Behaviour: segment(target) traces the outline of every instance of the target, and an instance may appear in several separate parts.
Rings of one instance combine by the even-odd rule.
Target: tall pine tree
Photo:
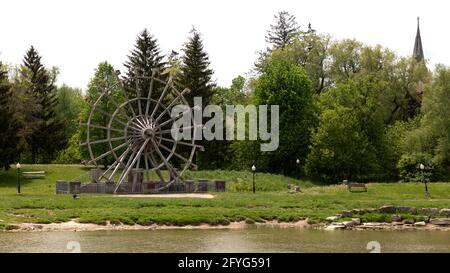
[[[291,15],[286,11],[282,11],[275,15],[274,16],[276,21],[274,25],[271,25],[266,38],[266,42],[270,43],[276,48],[283,48],[287,45],[292,43],[296,35],[298,35],[300,31],[298,26],[296,20],[295,16]]]
[[[159,72],[157,77],[161,77],[160,73],[164,72],[165,64],[163,61],[163,55],[161,55],[157,39],[150,34],[147,29],[144,29],[138,36],[133,50],[130,51],[130,55],[128,55],[128,60],[124,65],[127,71],[124,79],[130,93],[130,96],[135,96],[135,89],[138,88],[141,96],[147,97],[150,84],[150,79],[146,78],[135,78],[138,77],[150,77],[154,68]],[[161,92],[161,86],[156,84],[152,93],[152,98],[157,99]]]
[[[191,90],[191,92],[186,97],[188,102],[192,106],[194,97],[202,97],[203,106],[208,105],[210,102],[212,97],[215,84],[212,80],[213,70],[209,68],[210,63],[208,54],[205,51],[203,47],[203,42],[199,33],[193,28],[190,33],[190,36],[184,46],[183,51],[184,54],[182,58],[181,73],[179,81],[180,85]]]
[[[24,57],[23,64],[22,75],[27,81],[28,94],[34,97],[40,107],[35,114],[35,118],[39,125],[30,135],[27,140],[30,150],[32,163],[36,163],[39,155],[44,162],[48,162],[53,159],[55,152],[65,147],[65,140],[63,132],[63,125],[57,118],[55,111],[58,103],[55,84],[56,73],[50,71],[45,68],[41,61],[41,57],[32,45]]]
[[[213,95],[213,89],[216,85],[212,80],[213,70],[209,68],[210,64],[209,57],[203,47],[203,42],[199,33],[193,28],[190,33],[190,36],[184,46],[183,51],[184,55],[182,57],[181,72],[178,81],[183,88],[188,88],[192,91],[185,97],[191,107],[194,103],[194,97],[202,97],[202,108],[211,103]],[[211,162],[210,157],[216,156],[210,148],[210,152],[208,152],[208,147],[214,145],[214,141],[206,141],[204,140],[199,143],[205,147],[205,151],[199,157],[195,156],[194,160],[201,168],[209,168],[208,162]]]
[[[18,135],[20,130],[21,125],[14,112],[11,84],[10,83],[6,71],[0,61],[0,152],[0,168],[4,168],[8,170],[10,166],[9,165],[17,159],[20,153],[20,143]]]

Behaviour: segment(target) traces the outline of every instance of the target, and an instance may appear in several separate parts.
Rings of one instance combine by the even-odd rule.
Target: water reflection
[[[307,229],[257,227],[259,228],[211,230],[159,230],[137,231],[104,231],[82,232],[0,232],[0,252],[72,252],[67,247],[68,242],[80,242],[81,252],[369,252],[366,247],[368,242],[373,241],[380,242],[381,252],[450,252],[450,233],[443,231],[327,231]]]

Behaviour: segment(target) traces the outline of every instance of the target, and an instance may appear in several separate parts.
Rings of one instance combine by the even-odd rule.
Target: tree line
[[[124,74],[107,62],[99,64],[83,95],[80,90],[66,86],[56,87],[57,68],[45,68],[38,53],[32,46],[25,54],[23,64],[17,67],[2,67],[0,71],[0,151],[0,162],[4,168],[17,161],[33,163],[78,163],[89,157],[85,148],[78,146],[83,141],[86,127],[79,123],[86,120],[91,105],[106,87],[113,87],[109,94],[119,102],[124,100],[122,86],[132,93],[137,85],[145,93],[151,83],[144,79],[136,80],[136,76],[151,76],[155,70],[163,80],[171,76],[176,86],[191,88],[192,92],[186,98],[192,106],[194,96],[202,96],[203,104],[232,105],[264,104],[280,106],[280,148],[273,152],[260,152],[260,141],[202,141],[205,151],[196,153],[195,162],[202,169],[247,169],[255,163],[259,171],[305,176],[330,182],[346,179],[383,181],[396,180],[412,181],[425,178],[431,180],[447,179],[450,175],[450,68],[438,64],[433,72],[427,68],[426,61],[398,55],[390,49],[380,46],[369,46],[353,39],[334,40],[330,35],[318,32],[310,24],[302,29],[294,16],[285,11],[276,14],[266,36],[268,47],[260,52],[249,78],[237,76],[229,87],[218,86],[212,79],[209,57],[203,46],[202,35],[193,28],[180,53],[174,51],[166,55],[162,54],[156,38],[145,28],[138,36],[124,64]],[[93,119],[99,124],[107,123],[100,114]],[[163,86],[157,86],[152,97],[158,98]],[[102,108],[108,110],[116,106],[106,103]],[[104,165],[110,164],[113,159],[105,156]],[[421,162],[427,167],[423,172],[417,168]],[[100,129],[94,138],[101,139],[103,133]],[[98,146],[99,152],[108,148]]]

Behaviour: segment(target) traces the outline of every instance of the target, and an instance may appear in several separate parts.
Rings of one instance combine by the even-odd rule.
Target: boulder
[[[439,214],[439,210],[436,208],[423,208],[419,210],[420,214],[430,215],[434,215]]]
[[[442,209],[439,211],[439,214],[447,216],[450,216],[450,209],[446,208]]]
[[[342,217],[350,217],[354,214],[350,211],[344,211],[340,214],[342,214]]]
[[[396,211],[396,207],[394,206],[383,206],[379,208],[378,211],[378,212],[383,213],[395,213]]]
[[[337,220],[338,219],[340,218],[336,216],[329,216],[331,217],[327,217],[326,220],[332,222]]]
[[[397,207],[397,212],[402,213],[408,213],[415,214],[417,213],[417,209],[415,207],[405,206],[401,206]]]
[[[414,220],[410,219],[406,219],[401,222],[404,224],[410,224],[410,225],[414,224]]]
[[[361,223],[361,219],[359,218],[353,218],[352,221],[353,223],[354,221],[355,225],[360,225]]]
[[[345,221],[341,223],[344,225],[346,226],[344,227],[352,227],[356,225],[357,224],[353,221]]]
[[[351,211],[353,215],[357,214],[361,214],[361,210],[357,209],[355,209],[351,210]]]
[[[335,216],[339,219],[340,218],[342,218],[342,214],[336,214]]]
[[[368,211],[367,209],[368,213],[377,213],[378,211],[378,209],[368,209]]]
[[[399,215],[392,215],[391,218],[391,222],[400,222],[402,221],[402,217]]]
[[[427,226],[425,225],[427,224],[423,221],[418,222],[414,223],[414,226],[419,227]]]
[[[430,224],[437,225],[450,225],[450,218],[437,218],[433,219],[430,219]]]
[[[340,223],[333,223],[329,225],[324,229],[327,230],[339,230],[344,229],[347,227],[344,224]]]
[[[359,214],[363,214],[370,213],[370,210],[368,209],[360,209],[359,212]]]

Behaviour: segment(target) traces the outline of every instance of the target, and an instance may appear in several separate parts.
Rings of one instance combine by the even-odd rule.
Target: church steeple
[[[415,40],[413,55],[413,56],[417,62],[421,62],[424,58],[424,56],[421,38],[420,31],[420,19],[418,16],[417,21],[417,32]]]

